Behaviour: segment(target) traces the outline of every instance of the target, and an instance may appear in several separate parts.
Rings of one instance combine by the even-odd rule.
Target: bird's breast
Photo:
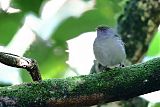
[[[93,47],[94,52],[96,60],[101,64],[104,66],[112,66],[122,63],[126,56],[125,57],[125,52],[124,47],[121,40],[119,39],[108,38],[104,38],[100,40],[99,39],[95,39],[95,41]]]

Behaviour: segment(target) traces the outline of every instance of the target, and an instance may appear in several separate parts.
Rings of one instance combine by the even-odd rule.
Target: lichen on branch
[[[85,75],[81,76],[71,77],[64,79],[52,79],[39,82],[27,83],[24,84],[0,88],[0,100],[1,104],[12,104],[12,103],[8,103],[8,100],[13,103],[14,105],[23,106],[58,106],[89,106],[97,104],[100,102],[109,102],[131,98],[137,96],[151,92],[156,91],[160,89],[160,58],[156,58],[154,59],[144,63],[134,65],[121,68],[114,68],[108,71],[89,75]]]
[[[118,27],[117,29],[119,33],[120,33],[125,44],[127,56],[128,60],[134,64],[134,63],[141,62],[141,60],[146,52],[147,52],[150,42],[154,36],[154,34],[158,27],[160,23],[160,1],[158,0],[131,0],[129,1],[128,1],[124,10],[124,12],[118,19]]]

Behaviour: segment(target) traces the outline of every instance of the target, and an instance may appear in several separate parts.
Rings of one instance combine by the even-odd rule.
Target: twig
[[[14,67],[26,69],[30,74],[32,78],[33,81],[38,81],[42,80],[41,77],[40,73],[36,60],[24,57],[23,57],[16,55],[10,53],[0,52],[0,62],[6,65]]]

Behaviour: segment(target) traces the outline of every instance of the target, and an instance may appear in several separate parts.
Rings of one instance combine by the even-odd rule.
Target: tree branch
[[[0,52],[0,62],[6,65],[14,67],[26,69],[30,74],[33,80],[34,81],[38,81],[42,80],[41,77],[37,62],[36,61],[36,60],[24,57],[23,57],[16,55],[10,53]]]
[[[154,91],[156,91],[160,89],[160,58],[156,58],[147,62],[126,67],[122,68],[115,68],[105,72],[94,74],[82,76],[72,77],[64,79],[55,79],[38,82],[29,83],[18,85],[0,88],[0,103],[1,105],[10,106],[12,105],[17,106],[53,106],[89,106],[97,104],[103,101],[104,102],[109,102],[131,98],[137,96]]]
[[[127,59],[132,63],[135,64],[133,63],[141,62],[141,60],[145,54],[148,49],[150,42],[154,36],[154,34],[158,27],[160,23],[160,1],[158,0],[132,0],[128,1],[124,10],[124,14],[121,15],[118,20],[118,32],[120,33],[125,44],[126,51],[127,55]]]
[[[141,61],[145,55],[148,49],[149,45],[151,41],[154,36],[154,34],[158,27],[160,23],[160,1],[156,0],[131,0],[127,2],[125,8],[124,7],[124,12],[118,19],[118,27],[117,31],[120,33],[125,44],[126,54],[127,52],[127,58],[130,64],[133,64],[141,62]],[[144,100],[138,103],[136,98],[133,99],[128,102],[125,101],[121,102],[121,106],[127,104],[127,107],[129,106],[131,107],[133,106],[146,107],[146,104],[142,105],[144,102]]]

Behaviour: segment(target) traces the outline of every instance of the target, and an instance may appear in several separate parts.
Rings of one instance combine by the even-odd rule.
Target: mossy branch
[[[147,51],[149,47],[151,41],[154,36],[155,31],[157,31],[157,29],[160,23],[160,1],[156,0],[128,0],[124,9],[124,13],[118,18],[117,29],[118,32],[120,33],[124,43],[125,43],[125,47],[127,56],[128,64],[133,64],[141,62]],[[117,106],[119,106],[126,105],[130,107],[137,106],[142,107],[146,107],[146,104],[144,104],[144,99],[140,101],[139,100],[137,104],[137,100],[135,97],[134,99],[126,102],[124,101],[120,103],[122,104]]]
[[[109,102],[126,99],[141,95],[147,93],[159,90],[160,88],[160,58],[156,58],[147,62],[126,67],[122,68],[115,68],[105,72],[94,74],[82,76],[72,77],[64,79],[55,79],[47,80],[39,82],[28,83],[19,85],[4,87],[0,88],[0,101],[1,105],[10,106],[12,105],[17,106],[42,106],[40,107],[47,106],[89,106],[97,104],[101,102]]]
[[[154,36],[154,34],[158,27],[160,23],[160,1],[158,0],[132,0],[128,1],[125,7],[124,12],[118,19],[118,27],[117,31],[121,34],[123,41],[125,44],[126,51],[127,55],[127,59],[133,64],[134,64],[141,61],[146,53],[148,49],[149,45],[151,41]]]

